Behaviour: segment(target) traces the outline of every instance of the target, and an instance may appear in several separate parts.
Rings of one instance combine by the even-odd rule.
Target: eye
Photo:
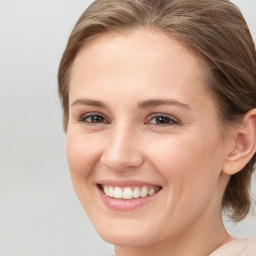
[[[159,114],[160,115],[156,115],[152,117],[148,123],[150,124],[161,125],[174,125],[179,124],[179,121],[177,119],[167,115]]]
[[[81,117],[79,120],[79,122],[90,123],[94,124],[101,123],[107,123],[107,121],[103,116],[96,114],[89,114],[91,115],[86,115]]]

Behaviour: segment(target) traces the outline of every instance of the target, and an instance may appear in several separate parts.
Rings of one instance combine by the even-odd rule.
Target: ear
[[[223,172],[228,175],[231,175],[236,173],[243,169],[246,165],[252,158],[256,151],[256,109],[253,109],[247,113],[241,123],[235,130],[235,137],[234,135],[232,146],[228,153],[226,160],[223,167]]]

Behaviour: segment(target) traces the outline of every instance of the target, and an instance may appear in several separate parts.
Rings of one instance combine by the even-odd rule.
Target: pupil
[[[99,116],[93,116],[92,118],[92,122],[97,123],[104,121],[103,120],[103,118]]]
[[[161,117],[161,116],[157,118],[157,123],[163,124],[164,123],[169,123],[169,122],[168,118],[164,117]]]

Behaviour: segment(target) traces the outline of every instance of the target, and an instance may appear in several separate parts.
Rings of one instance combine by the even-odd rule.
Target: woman
[[[221,213],[225,208],[236,222],[243,219],[249,211],[250,203],[248,191],[251,175],[255,161],[256,140],[256,56],[254,44],[246,23],[237,7],[227,0],[96,0],[81,16],[72,32],[62,58],[59,70],[59,91],[64,111],[64,128],[67,133],[67,155],[72,181],[78,197],[88,216],[103,239],[115,245],[116,256],[137,255],[181,255],[185,256],[226,255],[256,255],[255,243],[247,239],[235,239],[228,234],[223,225]]]

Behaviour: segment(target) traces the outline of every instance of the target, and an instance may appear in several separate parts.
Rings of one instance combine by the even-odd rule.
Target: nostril
[[[141,166],[143,162],[143,158],[138,155],[132,155],[133,153],[129,154],[131,155],[120,155],[122,154],[103,155],[101,161],[103,165],[109,169],[116,171],[124,171],[128,169],[135,168],[137,168]]]
[[[139,145],[138,140],[135,140],[136,136],[131,136],[133,132],[132,131],[122,127],[122,129],[116,128],[117,129],[115,134],[109,135],[110,137],[105,149],[101,157],[102,164],[110,169],[115,170],[125,170],[128,168],[138,167],[142,165],[143,161],[142,155],[139,149]]]

